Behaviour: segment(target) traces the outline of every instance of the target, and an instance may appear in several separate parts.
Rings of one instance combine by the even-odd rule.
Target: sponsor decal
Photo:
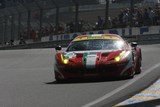
[[[153,34],[159,34],[160,32],[160,26],[150,26],[152,27],[144,26],[146,27],[141,27],[125,28],[113,29],[96,31],[83,32],[82,34],[87,34],[85,35],[90,34],[88,35],[94,34],[98,34],[96,33],[100,34],[107,33],[115,34],[119,34],[121,36],[127,36],[134,35],[132,36],[138,35]],[[64,40],[71,40],[78,36],[79,35],[81,34],[79,33],[73,33],[73,34],[57,35],[51,35],[47,37],[42,37],[46,39],[42,40],[42,41],[46,40],[44,41],[49,41]]]
[[[140,34],[144,34],[145,32],[149,32],[149,28],[147,27],[144,27],[140,28]]]
[[[99,39],[113,39],[111,40],[116,39],[114,40],[118,39],[119,39],[119,38],[115,36],[105,35],[98,34],[96,35],[92,35],[84,36],[80,36],[74,39],[73,41],[81,41],[86,40]]]

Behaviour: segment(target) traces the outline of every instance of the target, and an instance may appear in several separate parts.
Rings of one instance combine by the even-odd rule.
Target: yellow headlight
[[[123,51],[119,54],[120,55],[115,57],[115,61],[118,62],[122,59],[127,57],[128,56],[130,52],[128,50],[127,52]]]
[[[65,58],[64,57],[61,53],[61,58],[63,63],[66,64],[68,64],[69,60]]]
[[[68,64],[69,60],[68,59],[64,59],[63,62],[64,64]]]
[[[115,61],[118,62],[120,61],[120,56],[116,56],[118,57],[115,57]]]

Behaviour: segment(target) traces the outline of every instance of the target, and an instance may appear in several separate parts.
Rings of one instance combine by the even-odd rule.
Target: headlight
[[[118,62],[119,62],[121,58],[119,57],[121,56],[117,56],[116,58],[115,56],[115,61]]]
[[[68,64],[69,62],[69,61],[68,57],[67,57],[62,54],[61,55],[61,59],[64,64]]]
[[[115,62],[118,62],[123,59],[127,57],[130,53],[130,51],[122,51],[119,55],[114,58]]]

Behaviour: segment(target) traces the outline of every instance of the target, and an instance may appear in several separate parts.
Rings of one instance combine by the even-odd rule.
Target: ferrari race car
[[[77,37],[71,41],[71,42],[65,51],[62,51],[61,46],[58,46],[54,49],[56,49],[55,62],[54,66],[55,78],[58,81],[69,79],[80,78],[87,78],[98,77],[103,78],[118,77],[122,77],[133,78],[135,74],[137,74],[141,72],[141,59],[142,61],[141,49],[138,47],[136,42],[133,42],[130,44],[124,40],[118,35],[112,34],[94,34],[90,35],[82,35]]]

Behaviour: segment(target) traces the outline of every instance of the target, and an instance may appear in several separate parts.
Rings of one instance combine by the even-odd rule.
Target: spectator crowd
[[[147,26],[156,25],[160,25],[160,7],[159,9],[158,4],[155,8],[147,7],[149,8],[142,9],[138,8],[134,8],[132,13],[131,14],[131,10],[127,8],[128,9],[121,10],[120,14],[117,17],[113,18],[114,19],[110,21],[111,25],[111,28],[124,27],[131,26],[136,27]],[[132,24],[131,22],[132,19]]]
[[[44,27],[43,26],[40,30],[32,28],[31,29],[29,34],[29,38],[27,35],[28,35],[27,30],[22,31],[19,37],[22,39],[22,37],[25,39],[33,39],[34,41],[39,40],[40,40],[41,37],[53,35],[68,33],[79,32],[83,32],[97,30],[102,30],[108,28],[122,28],[131,26],[134,27],[149,26],[156,25],[160,25],[160,8],[157,4],[154,8],[149,7],[145,8],[134,8],[132,12],[131,11],[129,8],[123,9],[120,12],[117,16],[110,18],[112,17],[108,17],[107,26],[106,28],[105,23],[105,19],[100,16],[97,17],[97,21],[93,23],[90,23],[84,20],[80,19],[76,26],[75,22],[63,23],[59,23],[59,25],[56,30],[56,28],[55,25],[51,25]]]

